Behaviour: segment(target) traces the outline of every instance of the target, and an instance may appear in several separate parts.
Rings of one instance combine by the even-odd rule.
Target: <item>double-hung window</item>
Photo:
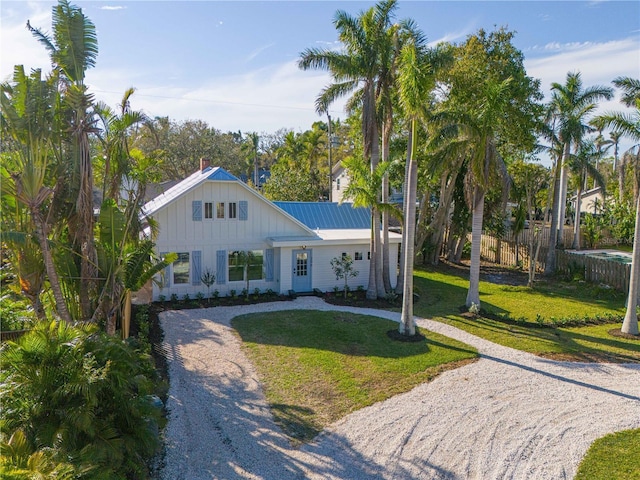
[[[228,205],[228,218],[231,219],[236,219],[237,217],[237,203],[235,202],[230,202]]]
[[[219,219],[224,219],[225,217],[225,203],[223,202],[218,202],[217,205],[216,214],[216,218]]]
[[[177,254],[177,258],[173,264],[173,284],[188,284],[190,276],[190,269],[189,252],[181,252]]]
[[[205,218],[206,219],[212,219],[213,217],[213,203],[211,202],[205,202],[204,206]]]

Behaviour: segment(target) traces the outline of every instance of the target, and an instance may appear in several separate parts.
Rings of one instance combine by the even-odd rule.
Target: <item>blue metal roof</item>
[[[311,229],[369,229],[371,224],[370,209],[361,207],[355,208],[349,203],[342,204],[325,202],[287,202],[275,201],[274,204],[292,216]]]

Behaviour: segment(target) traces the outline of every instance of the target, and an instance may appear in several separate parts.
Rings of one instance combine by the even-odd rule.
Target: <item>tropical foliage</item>
[[[95,326],[71,326],[66,322],[42,321],[31,331],[18,340],[4,345],[0,360],[0,393],[3,405],[3,420],[0,424],[0,440],[1,444],[0,471],[2,478],[67,478],[108,479],[147,478],[146,459],[155,452],[159,444],[158,421],[161,412],[153,403],[154,370],[150,359],[116,338],[97,332]]]

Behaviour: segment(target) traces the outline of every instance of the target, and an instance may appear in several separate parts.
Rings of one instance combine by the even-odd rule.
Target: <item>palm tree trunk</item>
[[[87,133],[81,132],[78,139],[80,160],[80,188],[76,206],[80,224],[78,235],[78,240],[80,244],[81,262],[80,301],[82,319],[92,318],[91,299],[95,295],[97,266],[97,254],[94,241],[93,190],[93,176]]]
[[[560,195],[560,169],[561,161],[560,157],[556,163],[554,175],[553,197],[551,209],[551,220],[549,240],[544,272],[545,275],[552,275],[555,271],[555,261],[556,257],[555,252],[557,241],[558,210],[558,206]]]
[[[638,302],[638,296],[640,284],[640,195],[636,200],[636,213],[634,235],[633,253],[631,269],[631,274],[627,304],[627,308],[621,331],[628,334],[639,335],[637,310]]]
[[[382,212],[382,274],[383,286],[386,292],[390,292],[392,290],[390,278],[390,263],[389,240],[389,214],[386,210]],[[389,202],[389,180],[388,173],[385,173],[382,179],[382,202],[386,204]]]
[[[472,242],[470,268],[470,283],[465,306],[469,307],[473,304],[480,306],[479,291],[480,260],[481,240],[483,218],[484,200],[484,191],[481,187],[476,185],[474,188],[472,217]]]
[[[415,325],[413,313],[413,276],[414,254],[415,226],[415,210],[417,183],[417,164],[414,157],[415,147],[415,120],[412,120],[411,151],[408,172],[407,190],[405,194],[408,206],[405,219],[406,239],[403,258],[404,268],[403,277],[403,300],[399,332],[404,335],[411,336],[415,335]]]
[[[369,260],[369,274],[368,285],[366,293],[366,298],[370,300],[374,300],[377,298],[376,275],[375,235],[375,231],[377,226],[375,221],[376,217],[375,209],[371,208],[371,234]]]
[[[402,231],[401,254],[400,259],[404,258],[404,253],[407,243],[407,222],[406,224],[407,217],[408,201],[407,194],[409,186],[409,172],[411,153],[411,144],[413,136],[411,129],[409,128],[408,139],[405,168],[405,175],[403,185],[403,222]],[[404,290],[404,276],[405,262],[401,260],[398,278],[395,290],[395,294],[403,294]]]
[[[582,187],[580,184],[577,191],[576,200],[575,216],[574,229],[574,236],[572,248],[578,250],[580,249],[580,227],[581,203]]]
[[[390,278],[390,264],[389,241],[389,213],[383,210],[382,215],[382,275],[383,285],[386,292],[390,292],[392,290]],[[389,157],[389,146],[391,130],[389,121],[385,121],[383,125],[382,138],[382,162],[388,161]],[[382,178],[382,203],[389,203],[389,176],[387,171]]]
[[[39,242],[43,256],[45,267],[56,305],[56,309],[59,316],[67,323],[71,323],[72,319],[63,296],[59,280],[48,243],[48,239],[46,235],[46,227],[38,208],[32,206],[30,209],[33,220],[35,224],[35,232]]]
[[[569,159],[570,151],[570,144],[566,144],[563,156],[561,171],[560,192],[558,206],[558,232],[557,243],[564,245],[564,230],[566,211],[566,202],[568,183],[569,170],[568,169],[567,163]]]

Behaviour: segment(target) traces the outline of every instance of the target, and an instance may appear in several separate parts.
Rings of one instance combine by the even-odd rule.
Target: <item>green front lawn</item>
[[[640,480],[640,429],[614,433],[596,440],[590,448],[579,466],[575,480]]]
[[[461,365],[477,357],[477,351],[462,343],[428,331],[427,339],[414,343],[393,341],[385,332],[397,329],[397,323],[373,317],[340,312],[293,311],[246,315],[234,318],[232,324],[242,339],[245,352],[255,365],[265,389],[265,393],[277,423],[294,442],[309,441],[326,426],[354,411],[412,389],[416,386],[433,378],[441,372]]]
[[[465,302],[468,285],[468,272],[444,267],[433,268],[420,268],[415,271],[414,286],[421,299],[414,306],[415,315],[448,323],[483,338],[505,346],[556,359],[586,361],[640,362],[640,339],[613,337],[608,331],[619,328],[621,324],[609,324],[574,327],[540,328],[536,321],[560,323],[566,319],[613,315],[624,315],[624,294],[585,283],[552,281],[536,285],[535,290],[524,286],[514,286],[481,281],[480,286],[480,296],[483,310],[492,313],[492,317],[499,315],[507,316],[516,322],[505,322],[485,317],[471,318],[461,313],[461,308]]]

